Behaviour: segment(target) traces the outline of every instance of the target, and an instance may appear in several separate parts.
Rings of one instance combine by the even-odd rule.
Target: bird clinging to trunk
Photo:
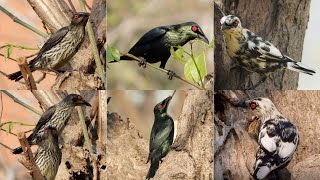
[[[149,155],[148,160],[147,162],[151,161],[151,164],[147,175],[146,178],[147,179],[153,178],[159,166],[160,161],[167,155],[170,150],[171,146],[173,142],[174,134],[174,122],[173,120],[167,112],[168,105],[172,98],[172,96],[169,96],[161,102],[157,104],[154,108],[154,112],[155,118],[154,123],[152,127],[150,138],[149,149]]]

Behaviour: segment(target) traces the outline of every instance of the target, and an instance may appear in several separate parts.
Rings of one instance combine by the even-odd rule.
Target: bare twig
[[[2,128],[1,127],[1,131],[7,132],[12,135],[17,136],[17,134],[10,132],[9,132],[6,130]]]
[[[42,32],[36,28],[32,26],[21,20],[14,15],[10,12],[0,5],[0,10],[4,12],[7,15],[15,22],[21,25],[34,32],[41,36],[46,38],[47,36],[48,38],[48,35]]]
[[[28,64],[26,60],[26,58],[22,57],[24,58],[19,58],[17,61],[18,64],[21,72],[26,84],[25,84],[27,89],[30,90],[35,90],[37,89],[36,84],[33,77],[31,72],[28,66]]]
[[[199,85],[196,85],[179,76],[175,74],[174,74],[173,78],[174,77],[181,80],[182,81],[197,88],[198,89],[203,90],[203,88],[198,86]],[[163,69],[159,67],[153,65],[147,62],[146,61],[146,65],[147,65],[153,68],[163,72],[167,74],[168,74],[169,71],[165,69]],[[127,53],[123,54],[124,53],[120,53],[120,54],[131,58],[137,61],[138,62],[140,62],[140,59],[137,57],[131,54]]]
[[[10,150],[11,152],[12,150],[13,149],[8,146],[0,142],[0,146],[1,145],[6,148]]]
[[[7,57],[7,59],[17,62],[15,61],[18,61],[10,57]],[[0,53],[0,56],[5,57],[5,55]]]
[[[31,150],[28,142],[24,133],[23,132],[19,132],[21,133],[18,133],[18,138],[21,146],[23,150],[25,159],[26,161],[19,159],[19,162],[25,166],[30,172],[31,175],[33,179],[38,180],[44,180],[44,178],[41,173],[38,166],[36,164]]]
[[[91,11],[92,9],[91,8],[86,1],[87,0],[83,0],[87,8]]]
[[[101,79],[105,86],[105,89],[107,89],[106,75],[100,59],[99,52],[97,47],[96,38],[95,40],[93,29],[90,21],[88,21],[86,26],[86,30],[87,30],[89,36],[90,42],[91,45],[94,58],[98,71],[99,74]],[[80,6],[82,11],[86,11],[85,7],[84,2],[83,0],[79,0]]]
[[[6,90],[0,90],[2,92],[11,98],[14,102],[19,104],[25,107],[31,111],[39,115],[43,114],[42,113],[26,103],[20,100],[12,94],[10,93]]]
[[[39,52],[35,53],[25,57],[26,59],[36,56],[38,53]]]

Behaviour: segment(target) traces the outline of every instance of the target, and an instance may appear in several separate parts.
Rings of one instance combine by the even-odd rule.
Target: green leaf
[[[114,60],[119,61],[120,59],[120,52],[115,48],[108,45],[107,46],[107,58],[108,62],[110,62]]]
[[[184,56],[184,52],[185,52],[182,46],[178,46],[177,48],[178,48],[175,52],[174,47],[172,47],[170,48],[170,52],[174,59],[179,60],[177,61],[187,62],[187,61]]]
[[[196,62],[197,66],[195,65],[193,60],[189,60],[185,65],[184,70],[184,75],[186,79],[194,83],[198,83],[198,82],[202,81],[207,73],[205,58],[205,55],[203,51],[202,53],[198,55],[195,59],[195,64]]]
[[[10,123],[8,126],[9,133],[11,133],[13,128],[13,123]]]
[[[209,48],[214,48],[214,44],[215,46],[214,42],[214,38],[209,44]]]

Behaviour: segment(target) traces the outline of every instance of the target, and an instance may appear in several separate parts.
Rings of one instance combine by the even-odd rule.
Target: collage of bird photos
[[[182,1],[158,0],[0,0],[0,180],[110,180],[312,180],[320,180],[320,57],[319,53],[320,29],[320,0],[286,0],[272,1],[250,0],[186,0]]]

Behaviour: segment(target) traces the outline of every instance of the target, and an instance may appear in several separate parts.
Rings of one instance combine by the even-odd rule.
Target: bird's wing
[[[60,29],[52,35],[50,37],[45,43],[40,50],[38,54],[39,57],[42,53],[43,53],[48,50],[52,47],[59,43],[67,33],[69,31],[69,27],[67,26],[65,27],[64,27]]]
[[[154,151],[153,150],[159,149],[164,142],[169,136],[171,132],[172,134],[173,128],[173,122],[171,121],[166,121],[166,123],[164,124],[162,124],[166,126],[166,128],[162,129],[158,129],[158,131],[156,131],[154,135],[155,135],[153,139],[150,140],[150,153]]]
[[[272,62],[282,61],[285,59],[281,52],[271,43],[262,39],[262,38],[253,33],[246,29],[243,32],[248,41],[247,40],[248,45],[248,49],[244,51],[249,57],[258,59],[262,61],[274,61]]]
[[[166,32],[170,29],[166,27],[158,27],[156,28],[155,28],[149,31],[143,35],[133,47],[133,48],[136,47],[147,44],[152,41],[156,41],[154,40],[161,38],[164,34],[165,36]]]
[[[56,108],[55,104],[54,106],[49,107],[41,116],[39,120],[36,125],[36,126],[33,131],[33,135],[36,136],[36,133],[34,132],[38,132],[40,128],[41,129],[42,128],[45,123],[46,125],[46,121],[47,123],[49,118],[50,119],[54,113],[56,109]]]
[[[276,120],[272,119],[265,122],[262,127],[259,134],[259,142],[262,147],[266,150],[271,153],[276,153],[278,154],[280,158],[286,158],[291,156],[294,152],[295,151],[298,144],[298,136],[297,131],[295,126],[287,120],[281,119]]]

